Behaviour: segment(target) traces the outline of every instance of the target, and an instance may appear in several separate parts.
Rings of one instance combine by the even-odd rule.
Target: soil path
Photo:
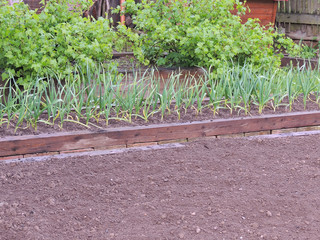
[[[123,240],[162,239],[253,239],[318,239],[320,235],[320,152],[319,145],[320,135],[309,136],[272,139],[249,139],[245,138],[233,139],[214,139],[188,143],[182,148],[129,152],[112,155],[71,157],[67,159],[52,159],[47,161],[26,163],[0,163],[0,232],[2,240],[39,239],[119,239]]]

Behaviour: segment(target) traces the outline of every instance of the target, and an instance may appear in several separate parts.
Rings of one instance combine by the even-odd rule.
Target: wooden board
[[[117,128],[95,132],[77,132],[53,134],[47,134],[31,136],[13,136],[0,139],[0,157],[18,155],[48,152],[56,152],[79,149],[92,148],[106,148],[117,145],[123,145],[173,140],[187,138],[195,138],[231,134],[261,131],[309,126],[315,126],[320,125],[320,111],[304,112],[275,115],[269,115],[243,118],[229,119],[217,119],[217,120],[175,124],[165,124],[148,126],[130,127]]]
[[[305,65],[308,68],[315,69],[319,69],[319,64],[318,60],[313,60],[315,59],[309,60],[301,58],[296,58],[285,56],[285,57],[281,59],[281,67],[290,66],[292,65],[294,67],[300,67]]]
[[[245,22],[250,18],[257,18],[260,20],[260,24],[266,26],[264,25],[274,24],[275,22],[276,13],[277,7],[277,3],[272,0],[248,0],[246,4],[249,7],[250,11],[248,10],[246,14],[247,15],[242,16],[241,18],[243,22]]]
[[[286,13],[278,13],[277,17],[277,21],[280,22],[288,23],[305,24],[316,25],[320,25],[320,15],[304,14]]]

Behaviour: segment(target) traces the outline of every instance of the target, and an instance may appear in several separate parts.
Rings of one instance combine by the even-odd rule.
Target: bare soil
[[[263,138],[213,139],[184,144],[186,147],[160,150],[127,152],[111,155],[71,157],[64,159],[52,159],[47,161],[33,162],[0,163],[0,238],[4,240],[53,239],[124,239],[198,239],[250,239],[279,239],[283,240],[302,239],[320,239],[320,203],[319,199],[320,185],[320,152],[319,147],[320,135],[269,139]]]

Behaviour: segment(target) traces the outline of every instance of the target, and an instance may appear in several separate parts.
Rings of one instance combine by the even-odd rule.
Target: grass
[[[59,118],[59,125],[62,129],[66,121],[82,124],[88,127],[103,118],[107,126],[111,119],[130,122],[134,119],[140,118],[147,122],[151,116],[159,112],[162,120],[174,111],[180,120],[181,111],[194,110],[196,114],[201,114],[202,109],[211,109],[213,115],[219,113],[220,109],[229,109],[230,113],[242,111],[246,114],[250,114],[251,107],[257,105],[260,114],[268,106],[272,105],[275,111],[281,106],[286,105],[290,111],[298,96],[303,96],[303,101],[305,108],[310,95],[316,96],[316,101],[320,106],[320,73],[316,70],[311,70],[303,66],[299,68],[288,68],[273,70],[254,69],[249,65],[241,66],[235,65],[231,68],[226,69],[223,73],[214,78],[210,75],[210,69],[200,77],[189,76],[182,79],[181,74],[172,74],[167,81],[163,83],[154,70],[142,73],[138,71],[131,76],[118,74],[115,70],[105,70],[102,66],[98,66],[94,69],[86,69],[86,75],[78,68],[66,79],[51,79],[41,78],[35,79],[34,84],[26,89],[20,88],[14,79],[6,80],[0,89],[0,126],[5,127],[14,126],[17,130],[24,122],[29,127],[36,129],[39,122],[54,126]]]

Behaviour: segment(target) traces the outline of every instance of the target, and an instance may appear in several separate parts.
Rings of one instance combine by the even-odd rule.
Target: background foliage
[[[127,36],[129,40],[133,42],[136,55],[142,62],[168,66],[193,66],[212,67],[217,71],[223,71],[223,66],[228,63],[231,64],[248,62],[256,67],[265,66],[279,66],[280,62],[280,55],[275,55],[274,41],[275,37],[280,43],[288,48],[293,48],[293,42],[284,38],[276,33],[273,28],[265,28],[260,26],[257,20],[252,19],[242,25],[240,16],[244,14],[246,9],[240,0],[160,0],[156,1],[144,0],[140,3],[137,3],[133,0],[126,0],[126,12],[132,15],[134,23],[136,26],[136,31],[120,26],[119,30]]]
[[[68,5],[68,0],[50,0],[45,3],[45,9],[39,14],[31,10],[24,3],[20,3],[9,6],[6,1],[0,1],[0,69],[4,70],[2,76],[4,80],[10,76],[18,79],[18,83],[24,85],[38,77],[43,77],[52,76],[58,73],[62,77],[72,73],[75,65],[89,66],[103,61],[112,57],[113,48],[120,48],[121,43],[118,39],[117,33],[110,28],[109,20],[101,18],[97,20],[81,17],[83,9],[89,6],[91,2],[85,1],[79,2],[72,6]]]

